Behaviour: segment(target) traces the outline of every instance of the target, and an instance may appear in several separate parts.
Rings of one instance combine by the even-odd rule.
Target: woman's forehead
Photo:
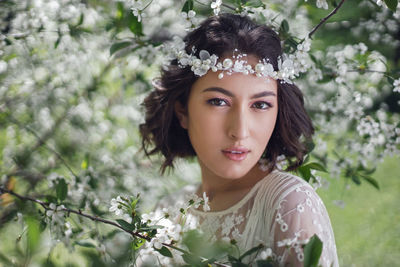
[[[265,91],[269,91],[277,95],[277,81],[269,77],[258,77],[254,75],[247,75],[240,73],[234,73],[230,75],[226,75],[221,79],[218,77],[219,73],[210,71],[205,75],[197,79],[192,88],[193,93],[202,93],[205,91],[211,91],[205,89],[212,88],[221,88],[229,92],[234,95],[248,96],[256,94]]]

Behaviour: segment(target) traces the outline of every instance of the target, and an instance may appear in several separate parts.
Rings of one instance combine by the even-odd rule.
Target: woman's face
[[[277,93],[277,82],[273,79],[238,73],[231,75],[225,75],[222,79],[218,79],[218,73],[210,72],[199,78],[192,86],[186,110],[177,103],[176,112],[182,127],[187,129],[191,143],[197,155],[203,176],[215,176],[227,179],[238,179],[243,177],[253,168],[257,167],[257,163],[264,151],[272,134],[275,124],[278,110]],[[257,62],[255,58],[248,58],[248,62],[254,66]]]

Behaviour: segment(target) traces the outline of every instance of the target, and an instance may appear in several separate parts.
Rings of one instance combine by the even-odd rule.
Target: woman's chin
[[[229,180],[236,180],[240,179],[244,177],[249,173],[252,168],[231,168],[220,172],[218,176],[219,176],[222,178]]]

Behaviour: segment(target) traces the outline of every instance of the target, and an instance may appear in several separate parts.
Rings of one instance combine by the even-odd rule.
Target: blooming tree
[[[39,0],[25,1],[5,0],[0,3],[0,176],[0,261],[6,265],[57,264],[56,254],[66,249],[79,255],[76,265],[88,260],[103,265],[121,265],[135,262],[138,250],[149,257],[159,254],[160,264],[170,264],[172,260],[193,265],[212,264],[223,266],[240,263],[249,254],[259,252],[258,263],[267,266],[272,258],[270,249],[259,247],[234,257],[235,240],[226,240],[212,247],[215,254],[197,248],[194,243],[202,241],[202,236],[185,211],[191,206],[207,208],[207,196],[197,197],[170,210],[148,212],[162,196],[198,178],[199,171],[192,162],[178,162],[174,173],[160,179],[158,172],[159,158],[147,159],[140,150],[140,139],[137,128],[142,121],[141,101],[152,87],[151,82],[174,49],[180,50],[180,37],[195,27],[206,16],[223,12],[233,12],[249,16],[273,28],[282,39],[285,55],[280,67],[292,75],[281,79],[294,79],[306,96],[306,104],[317,130],[314,144],[309,144],[312,151],[299,171],[300,176],[317,186],[321,181],[317,171],[327,171],[330,176],[358,184],[366,182],[379,189],[373,177],[376,164],[387,156],[399,154],[400,145],[400,6],[397,0],[375,1],[318,0],[314,1],[262,1],[253,0],[211,1],[133,0],[117,1]],[[315,237],[306,246],[306,251],[318,250],[321,245]],[[307,263],[314,262],[310,252]],[[10,231],[17,233],[17,237],[9,235]],[[213,57],[204,53],[205,60]],[[187,55],[186,64],[192,59]]]

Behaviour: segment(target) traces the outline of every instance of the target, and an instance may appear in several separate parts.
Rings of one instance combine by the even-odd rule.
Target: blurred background
[[[159,75],[159,69],[168,58],[162,44],[176,35],[182,36],[212,12],[211,1],[134,0],[116,1],[94,0],[34,0],[26,1],[2,0],[0,6],[0,185],[3,190],[0,199],[0,266],[128,266],[136,256],[129,236],[113,227],[74,215],[51,216],[41,205],[21,199],[28,197],[113,220],[119,217],[109,212],[111,199],[119,195],[140,195],[139,212],[149,212],[161,197],[174,192],[184,185],[200,181],[200,172],[195,159],[176,161],[175,170],[163,176],[158,172],[161,160],[158,156],[148,159],[140,149],[141,143],[138,127],[143,120],[142,101],[152,88],[151,81]],[[334,229],[341,266],[398,266],[400,261],[400,160],[400,5],[397,0],[377,1],[358,0],[346,1],[331,0],[303,1],[223,1],[221,12],[231,12],[232,8],[270,26],[280,34],[286,54],[294,54],[302,42],[329,12],[338,10],[327,22],[311,34],[312,41],[311,50],[304,55],[304,68],[308,71],[295,80],[305,95],[307,108],[317,129],[309,160],[315,165],[305,164],[298,174],[319,187],[318,191],[328,209]],[[24,197],[19,198],[3,191],[10,189]]]

